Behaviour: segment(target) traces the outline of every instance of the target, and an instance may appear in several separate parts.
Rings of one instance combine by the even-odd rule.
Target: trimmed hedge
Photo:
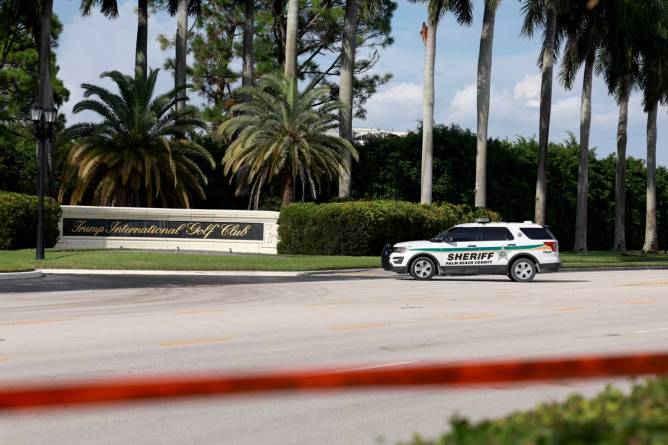
[[[36,246],[37,216],[38,199],[36,196],[0,191],[0,249],[12,249],[31,248]],[[58,240],[59,232],[58,225],[62,212],[59,204],[51,198],[44,198],[44,227],[45,247],[53,247]]]
[[[608,445],[651,445],[668,443],[668,378],[663,377],[640,384],[635,384],[629,395],[609,386],[593,399],[587,399],[575,394],[563,403],[543,404],[532,410],[515,413],[500,420],[488,420],[477,423],[473,423],[461,418],[455,418],[451,420],[452,431],[433,441],[416,437],[410,444],[415,445],[477,445],[484,444],[507,445],[566,444]]]
[[[447,204],[423,205],[400,201],[354,201],[322,204],[306,203],[293,204],[282,208],[279,219],[279,236],[278,253],[283,254],[334,255],[356,256],[365,255],[379,255],[384,244],[419,239],[428,239],[456,224],[473,221],[477,217],[486,216],[493,220],[499,220],[499,214],[486,210],[473,210],[466,206]]]

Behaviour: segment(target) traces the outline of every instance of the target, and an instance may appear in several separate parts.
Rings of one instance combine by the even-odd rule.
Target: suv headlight
[[[402,253],[407,251],[407,248],[405,247],[393,247],[392,252],[395,253]]]

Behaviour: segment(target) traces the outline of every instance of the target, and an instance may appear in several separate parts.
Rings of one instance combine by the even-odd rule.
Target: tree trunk
[[[347,0],[346,5],[343,34],[342,39],[340,81],[339,97],[342,105],[339,115],[339,133],[341,137],[352,143],[353,135],[352,129],[353,109],[353,84],[356,36],[356,32],[358,11],[358,0]],[[351,191],[352,156],[350,152],[345,152],[344,157],[343,167],[340,171],[339,178],[339,197],[350,197]]]
[[[175,87],[180,89],[177,94],[178,101],[176,105],[176,110],[181,111],[185,110],[186,104],[186,92],[185,88],[186,82],[187,51],[188,25],[188,0],[178,0],[177,15],[176,51],[175,56]]]
[[[282,190],[281,194],[282,198],[282,207],[292,203],[294,200],[294,184],[293,177],[287,174],[285,174],[282,181]]]
[[[589,154],[589,144],[591,121],[591,102],[594,59],[594,52],[592,51],[588,56],[585,62],[581,103],[580,126],[580,157],[578,173],[576,217],[574,247],[574,251],[587,252],[588,186]]]
[[[136,41],[135,75],[140,77],[146,80],[147,74],[147,56],[148,24],[148,0],[138,0],[138,21]]]
[[[286,42],[285,46],[286,50],[285,61],[285,75],[296,77],[297,75],[297,40],[298,24],[299,0],[288,0],[288,6],[286,32]]]
[[[544,48],[542,59],[542,73],[540,107],[539,136],[539,141],[537,165],[537,175],[535,205],[535,222],[539,224],[545,224],[546,218],[546,203],[547,181],[546,173],[549,138],[549,132],[551,108],[555,40],[556,30],[556,12],[553,6],[548,6],[547,11]]]
[[[433,148],[434,101],[434,76],[435,54],[436,38],[437,26],[430,21],[427,29],[424,72],[423,103],[423,127],[422,148],[421,171],[421,195],[420,202],[424,204],[430,204],[432,201],[432,192],[433,170],[432,164]]]
[[[38,103],[44,110],[54,108],[53,93],[51,82],[51,65],[50,61],[51,51],[52,13],[53,0],[43,0],[39,40],[39,80]],[[45,185],[45,193],[50,196],[54,196],[53,147],[52,136],[45,143],[41,153],[38,145],[38,169],[41,161],[40,156],[44,157],[45,170],[44,175]]]
[[[626,158],[627,135],[628,113],[629,92],[630,84],[630,74],[625,74],[623,78],[622,91],[619,107],[619,114],[617,136],[617,156],[615,186],[615,221],[614,244],[613,250],[622,251],[626,251],[625,236],[625,192]]]
[[[657,207],[656,186],[656,155],[657,133],[657,123],[658,101],[653,99],[647,115],[647,180],[646,203],[646,218],[645,237],[643,249],[644,252],[651,252],[658,251],[657,225],[656,214]]]
[[[255,0],[245,0],[244,26],[243,37],[243,58],[242,85],[245,87],[249,87],[254,85],[254,64],[253,53],[254,23]],[[246,93],[243,96],[244,103],[250,101],[250,95]]]
[[[477,78],[477,146],[475,192],[475,207],[486,207],[486,169],[488,126],[490,101],[491,75],[495,18],[497,6],[485,1],[484,15],[480,43]]]

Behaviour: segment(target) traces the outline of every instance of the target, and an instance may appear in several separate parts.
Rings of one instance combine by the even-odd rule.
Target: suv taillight
[[[547,241],[549,242],[544,242],[544,245],[549,246],[552,252],[557,252],[558,250],[558,243],[554,241]]]

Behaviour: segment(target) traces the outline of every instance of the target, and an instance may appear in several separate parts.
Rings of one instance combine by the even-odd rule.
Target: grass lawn
[[[118,250],[87,250],[69,251],[47,250],[46,260],[38,263],[34,259],[34,249],[13,251],[0,251],[0,272],[10,272],[31,270],[35,268],[90,269],[165,270],[189,270],[212,271],[220,270],[273,271],[294,271],[340,269],[375,268],[381,267],[379,257],[310,256],[274,255],[261,255],[247,254],[229,255],[180,252],[157,252]],[[562,268],[631,267],[656,266],[668,266],[668,254],[622,254],[610,252],[593,252],[582,254],[561,252]]]
[[[36,267],[46,269],[54,268],[65,269],[181,270],[214,271],[218,270],[271,271],[292,271],[371,268],[381,267],[379,257],[312,256],[272,255],[246,254],[230,255],[179,252],[158,252],[115,250],[47,250],[45,261],[35,262],[33,249],[13,251],[0,251],[0,271],[8,272],[12,271],[31,270]]]
[[[565,252],[560,252],[563,268],[586,268],[609,267],[637,267],[660,266],[668,266],[668,254],[664,253],[651,253],[631,252],[624,254],[614,252],[600,251],[583,253]]]

